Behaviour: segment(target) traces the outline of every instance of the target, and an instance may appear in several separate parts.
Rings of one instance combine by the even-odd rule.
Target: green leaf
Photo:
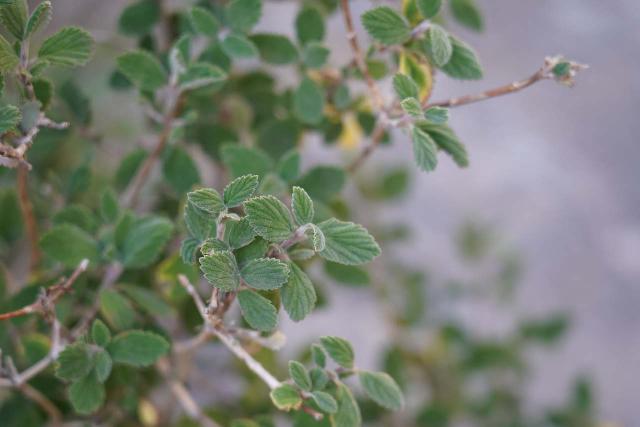
[[[0,21],[9,33],[19,40],[23,40],[28,16],[28,6],[26,0],[12,0],[0,4]]]
[[[317,225],[313,224],[308,224],[305,228],[305,233],[308,237],[312,244],[315,252],[319,252],[323,251],[326,246],[326,240],[324,235],[321,229]]]
[[[552,69],[553,74],[557,77],[561,78],[566,76],[570,74],[571,68],[571,64],[568,62],[558,62]]]
[[[226,16],[230,26],[235,30],[245,32],[251,30],[258,22],[262,14],[262,0],[233,0],[227,5],[226,12]]]
[[[314,391],[311,395],[312,398],[317,405],[321,411],[331,414],[337,413],[338,409],[338,405],[335,399],[328,393],[321,391]]]
[[[146,217],[135,221],[128,233],[124,241],[122,252],[122,260],[125,267],[130,268],[143,268],[155,262],[164,249],[172,234],[173,230],[173,225],[168,219],[157,217]]]
[[[256,235],[246,217],[244,217],[238,221],[228,221],[225,230],[225,239],[228,241],[230,248],[237,249],[245,246],[253,241]]]
[[[73,381],[78,380],[88,375],[94,365],[94,361],[89,348],[84,342],[77,342],[67,346],[58,356],[55,373],[58,378],[69,381]]]
[[[186,205],[184,214],[185,224],[191,236],[195,238],[200,242],[204,241],[210,237],[215,236],[217,230],[216,223],[216,216],[206,211],[199,209],[191,203],[189,201]]]
[[[200,175],[195,162],[187,152],[180,147],[173,146],[168,148],[163,159],[162,168],[164,177],[176,193],[183,194],[191,189],[200,182]]]
[[[154,91],[162,87],[167,84],[168,78],[166,71],[157,59],[153,55],[148,52],[142,50],[125,53],[117,58],[118,67],[119,71],[125,75],[133,84],[142,90]]]
[[[149,332],[135,330],[121,333],[115,336],[107,348],[114,362],[127,364],[133,366],[142,367],[151,365],[168,352],[169,348],[169,344],[162,336]]]
[[[42,106],[41,110],[46,110],[49,106],[53,97],[53,83],[49,80],[45,78],[37,78],[32,80],[34,90],[34,94],[37,100]]]
[[[108,378],[110,374],[112,369],[113,361],[111,357],[107,351],[100,349],[95,355],[95,370],[97,379],[100,383],[104,383]]]
[[[420,169],[426,172],[434,170],[437,165],[437,146],[435,142],[428,133],[425,132],[417,126],[415,126],[412,134],[414,158],[417,165]]]
[[[243,34],[231,33],[225,37],[221,44],[222,51],[232,58],[244,59],[257,57],[258,53],[258,49],[254,43]]]
[[[475,53],[469,45],[451,36],[450,37],[453,50],[450,59],[445,66],[441,67],[442,71],[453,78],[465,80],[474,80],[481,79],[483,75],[479,61]]]
[[[301,158],[299,152],[295,150],[291,150],[283,155],[277,165],[276,168],[278,175],[285,181],[290,183],[291,182],[298,178],[300,171],[300,162]]]
[[[362,286],[370,283],[370,277],[366,270],[360,267],[355,266],[351,266],[330,262],[325,262],[325,270],[329,276],[338,282],[341,283],[353,286]]]
[[[55,260],[70,268],[74,268],[85,258],[93,262],[97,261],[99,257],[97,243],[94,238],[81,229],[76,226],[68,224],[62,224],[54,227],[41,238],[40,245],[44,253]]]
[[[12,46],[5,38],[0,35],[0,72],[5,73],[14,70],[19,63],[19,59]]]
[[[203,62],[198,62],[189,65],[185,71],[180,76],[178,81],[180,89],[184,91],[198,89],[206,87],[214,87],[213,85],[223,82],[227,79],[227,74],[219,67]]]
[[[303,225],[312,222],[315,215],[314,205],[312,200],[303,188],[294,185],[292,193],[292,210],[295,221],[299,225]]]
[[[285,65],[295,62],[298,58],[298,52],[296,48],[288,38],[282,35],[276,34],[253,34],[250,38],[257,47],[262,60],[270,64],[279,65]]]
[[[465,146],[460,142],[457,136],[449,126],[442,124],[424,123],[420,123],[419,126],[423,131],[427,132],[436,143],[440,149],[448,153],[459,167],[467,167],[469,163],[468,156]]]
[[[311,391],[312,385],[311,379],[304,365],[297,361],[293,360],[288,362],[288,367],[289,375],[296,385],[303,390],[307,391]]]
[[[323,40],[325,33],[324,19],[321,13],[314,7],[306,6],[300,10],[296,17],[295,24],[296,34],[300,44],[305,45],[310,42],[319,41]]]
[[[191,192],[187,194],[188,201],[198,208],[216,216],[225,208],[222,198],[216,190],[211,188],[203,188]]]
[[[251,199],[245,202],[244,205],[247,219],[255,232],[266,240],[274,242],[281,242],[290,237],[295,228],[289,211],[285,205],[274,196],[259,196]]]
[[[0,134],[4,133],[10,130],[15,129],[17,125],[21,122],[22,118],[21,111],[16,107],[11,105],[7,105],[0,108]]]
[[[223,162],[230,170],[232,177],[236,178],[245,175],[258,175],[258,177],[263,177],[269,173],[273,168],[273,161],[265,152],[258,148],[241,146],[237,144],[225,144],[220,151]]]
[[[318,224],[325,237],[326,246],[324,250],[320,252],[320,256],[330,261],[348,265],[357,265],[369,262],[380,254],[380,248],[374,239],[365,228],[360,225],[350,222],[344,222],[333,218]]]
[[[111,188],[107,188],[102,194],[100,200],[100,213],[102,218],[105,223],[114,223],[118,218],[120,210],[119,206],[117,196]]]
[[[376,372],[360,371],[358,374],[362,386],[369,397],[381,406],[387,409],[397,411],[401,409],[404,405],[404,399],[401,390],[392,377],[385,373],[381,372]]]
[[[426,120],[432,123],[439,124],[443,124],[447,122],[449,118],[449,111],[447,108],[437,107],[432,107],[427,110],[424,115]]]
[[[201,250],[204,255],[209,255],[218,252],[230,251],[230,248],[228,244],[216,238],[210,238],[202,243]]]
[[[302,404],[302,399],[298,390],[292,384],[282,384],[271,391],[270,396],[273,403],[279,410],[288,411],[298,409]]]
[[[316,292],[311,281],[304,271],[295,263],[289,261],[289,275],[287,283],[281,288],[280,293],[282,304],[285,310],[293,321],[297,322],[303,320],[313,309],[317,300]]]
[[[99,298],[100,306],[100,311],[102,315],[115,330],[123,330],[132,327],[135,320],[135,312],[130,302],[124,297],[116,291],[107,289],[100,292]]]
[[[450,9],[455,19],[461,24],[475,31],[482,31],[484,25],[482,16],[474,0],[450,0]]]
[[[104,347],[110,342],[111,338],[111,333],[108,327],[101,320],[97,319],[93,323],[91,329],[91,337],[94,343],[100,347]]]
[[[288,265],[281,261],[271,258],[259,258],[249,262],[242,268],[240,273],[244,281],[252,288],[263,290],[268,290],[277,289],[287,282],[289,271]]]
[[[326,354],[322,347],[319,345],[315,343],[311,345],[311,350],[312,358],[314,362],[317,366],[321,368],[325,368],[326,364]]]
[[[319,124],[323,120],[324,100],[324,91],[320,86],[308,77],[305,77],[300,84],[294,93],[293,100],[293,111],[296,117],[306,124],[315,125]]]
[[[314,390],[321,390],[325,389],[328,384],[330,380],[325,370],[318,367],[313,367],[310,372],[310,376],[312,380]],[[324,355],[324,350],[323,353]]]
[[[400,14],[393,9],[387,6],[380,6],[366,12],[362,15],[361,20],[363,25],[371,37],[386,45],[401,44],[408,40],[411,34],[411,31],[407,22]]]
[[[316,42],[310,42],[304,47],[303,54],[303,60],[306,66],[310,68],[315,69],[322,68],[326,63],[330,53],[329,49],[321,44]]]
[[[156,0],[140,0],[129,5],[124,9],[118,20],[118,28],[121,33],[126,35],[140,37],[148,34],[152,32],[153,28],[159,20],[161,15],[159,4]]]
[[[421,117],[423,114],[422,107],[419,101],[415,98],[406,98],[401,101],[401,106],[404,111],[411,116],[416,117]]]
[[[188,238],[181,242],[180,253],[181,258],[185,264],[192,264],[195,262],[195,258],[200,245],[200,241],[195,238]]]
[[[49,23],[52,17],[52,6],[51,2],[47,0],[48,1],[44,1],[37,6],[29,18],[26,25],[25,30],[25,38],[27,38],[40,30],[44,29]]]
[[[333,426],[338,427],[350,427],[361,426],[362,422],[361,413],[357,402],[352,393],[346,385],[339,383],[337,389],[338,411],[333,416]]]
[[[442,4],[442,0],[416,0],[416,5],[421,15],[426,19],[430,19],[437,15],[440,9]]]
[[[277,321],[277,310],[268,299],[251,290],[241,290],[237,295],[242,314],[249,325],[253,328],[260,331],[271,331],[276,327]]]
[[[217,288],[227,291],[232,291],[237,290],[240,284],[240,273],[234,255],[228,251],[219,251],[200,258],[200,268],[208,282]]]
[[[419,98],[419,92],[418,87],[411,77],[405,74],[399,73],[394,76],[393,81],[393,86],[396,93],[400,99],[413,98]]]
[[[105,389],[103,384],[99,382],[96,374],[93,373],[75,382],[70,386],[68,391],[69,395],[69,399],[73,406],[74,410],[80,414],[91,414],[100,408],[104,402],[105,398]]]
[[[190,9],[189,14],[190,21],[193,28],[197,33],[215,38],[218,33],[220,24],[215,16],[208,10],[202,7],[197,6]]]
[[[119,289],[123,290],[125,294],[146,312],[153,316],[165,316],[172,312],[172,307],[165,302],[157,293],[139,286],[129,285],[118,285]]]
[[[453,52],[453,46],[448,33],[443,28],[433,23],[428,30],[426,36],[426,44],[428,52],[435,65],[441,67],[447,64],[451,59]]]
[[[71,67],[85,65],[90,59],[93,49],[94,42],[92,36],[86,31],[77,27],[65,27],[60,30],[50,37],[45,40],[38,52],[38,56],[39,60],[44,60],[54,65],[67,66]]]
[[[342,338],[333,336],[323,336],[320,340],[323,347],[332,360],[342,367],[349,369],[354,368],[354,353],[352,345],[346,340]]]
[[[245,175],[235,179],[224,188],[223,196],[224,204],[229,208],[238,206],[253,195],[258,186],[259,178],[257,175]]]
[[[341,192],[345,184],[346,178],[345,171],[341,168],[330,166],[317,166],[311,169],[296,182],[297,186],[304,188],[311,198],[318,201],[328,202]]]

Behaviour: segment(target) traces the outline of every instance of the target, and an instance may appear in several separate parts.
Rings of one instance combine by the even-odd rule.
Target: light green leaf
[[[443,28],[433,23],[428,30],[426,36],[426,42],[427,50],[435,65],[441,67],[447,64],[450,60],[453,53],[453,46],[448,33]]]
[[[342,338],[333,336],[323,336],[320,340],[323,347],[329,356],[339,365],[345,368],[350,369],[354,367],[354,353],[352,345],[346,340]]]
[[[185,224],[186,225],[190,235],[195,238],[200,242],[204,241],[210,237],[215,236],[217,228],[216,225],[216,218],[217,216],[206,211],[200,209],[191,203],[189,201],[186,205],[184,214]]]
[[[380,254],[380,248],[374,239],[365,228],[360,225],[350,222],[344,222],[333,218],[318,224],[325,237],[326,246],[324,250],[320,252],[321,256],[330,261],[337,262],[342,264],[353,265],[363,264],[372,260]]]
[[[368,396],[378,404],[387,409],[396,411],[401,409],[404,405],[404,400],[402,392],[392,377],[385,373],[381,372],[377,372],[359,371],[360,382]]]
[[[213,38],[217,37],[220,25],[216,17],[208,10],[202,7],[196,6],[189,11],[189,17],[192,26],[196,32]]]
[[[323,40],[325,33],[324,17],[322,15],[316,7],[308,6],[304,6],[296,16],[295,25],[297,38],[302,45],[305,45],[310,42],[317,42]]]
[[[142,90],[154,91],[162,87],[167,84],[168,78],[166,71],[157,59],[151,54],[142,50],[125,53],[117,58],[118,67],[119,71],[125,75],[133,84]]]
[[[100,312],[104,318],[108,321],[111,326],[117,330],[123,330],[132,327],[135,320],[135,312],[130,302],[124,297],[116,291],[107,289],[102,291],[99,296],[100,308]]]
[[[165,316],[169,314],[173,311],[172,307],[165,302],[157,293],[139,286],[129,285],[119,285],[118,288],[124,291],[125,294],[141,308],[152,316]]]
[[[257,175],[244,175],[234,180],[225,187],[223,194],[223,199],[226,206],[230,208],[238,206],[253,195],[258,186],[259,178]]]
[[[182,241],[180,249],[180,254],[181,258],[185,264],[192,264],[195,262],[195,258],[200,245],[200,240],[192,237],[186,239]]]
[[[243,34],[231,33],[225,37],[221,44],[222,51],[232,58],[244,59],[256,57],[259,53],[257,48],[254,43]]]
[[[75,382],[70,386],[68,391],[69,395],[69,399],[73,406],[74,410],[80,414],[91,414],[100,408],[104,402],[105,398],[105,389],[103,384],[99,382],[96,374],[93,373]]]
[[[128,233],[124,241],[124,245],[122,251],[122,260],[125,267],[130,268],[143,268],[155,262],[164,249],[172,234],[173,230],[173,225],[169,220],[159,217],[147,217],[135,221]]]
[[[307,391],[311,391],[312,385],[311,379],[304,365],[297,361],[293,360],[288,362],[288,367],[289,375],[296,385],[303,390]]]
[[[233,0],[227,5],[226,12],[226,16],[230,26],[235,30],[245,32],[251,30],[258,22],[262,13],[262,0]]]
[[[261,56],[262,60],[270,64],[279,65],[285,65],[295,62],[298,58],[298,52],[296,48],[288,38],[282,35],[276,34],[255,34],[250,37],[251,41],[256,45]]]
[[[70,268],[75,267],[85,258],[93,262],[97,261],[99,257],[97,243],[94,238],[78,227],[70,224],[62,224],[54,226],[51,230],[44,234],[40,242],[43,252],[53,259]]]
[[[311,281],[304,271],[295,263],[289,262],[289,277],[287,283],[281,288],[280,293],[283,307],[293,321],[297,322],[303,320],[313,309],[317,300],[317,296],[315,290]]]
[[[160,18],[161,14],[159,3],[155,0],[140,0],[129,5],[124,9],[118,20],[118,28],[121,33],[126,35],[139,37],[149,34]]]
[[[256,236],[256,235],[246,217],[244,217],[238,221],[229,221],[226,223],[225,234],[225,238],[231,248],[236,249],[243,247],[250,243]]]
[[[22,117],[20,109],[11,105],[7,105],[0,108],[0,134],[4,133],[10,130],[15,129],[17,125],[21,122]]]
[[[202,243],[201,250],[204,255],[209,255],[218,252],[230,251],[230,246],[226,243],[216,238],[210,238]]]
[[[67,66],[71,67],[85,65],[90,59],[93,49],[94,42],[92,36],[86,31],[77,27],[65,27],[60,30],[50,37],[45,40],[38,52],[38,59],[46,61],[54,65]]]
[[[215,189],[207,188],[203,188],[191,192],[187,194],[188,201],[199,209],[206,211],[215,216],[217,216],[224,208],[224,203],[221,196]]]
[[[220,68],[216,66],[202,62],[198,62],[189,65],[184,73],[181,74],[179,78],[179,88],[184,91],[198,89],[206,87],[215,87],[213,85],[223,82],[227,79],[227,74]]]
[[[423,114],[422,107],[420,103],[417,99],[412,97],[413,98],[406,98],[401,101],[401,106],[404,111],[411,116],[416,117],[421,117]]]
[[[149,332],[135,330],[121,333],[115,336],[107,348],[114,362],[118,363],[122,363],[134,366],[142,367],[151,365],[168,352],[169,348],[169,344],[162,336]]]
[[[91,329],[91,337],[94,343],[100,347],[104,347],[110,342],[111,338],[111,333],[108,327],[101,320],[97,319],[93,323]]]
[[[69,381],[73,381],[78,380],[88,375],[94,365],[94,361],[89,348],[84,342],[77,342],[67,346],[58,356],[55,373],[58,378]]]
[[[268,290],[277,289],[287,282],[289,271],[288,265],[281,261],[271,258],[259,258],[248,262],[241,270],[241,275],[244,281],[252,288],[263,290]]]
[[[306,124],[316,125],[322,122],[324,106],[324,91],[319,85],[309,78],[305,77],[300,84],[294,93],[293,98],[293,110],[296,117]]]
[[[234,255],[228,251],[218,251],[200,258],[200,268],[208,282],[217,288],[227,291],[232,291],[237,290],[240,284],[240,275]]]
[[[47,0],[39,4],[28,19],[25,30],[25,38],[27,38],[40,30],[45,28],[51,20],[52,16],[52,6],[51,2]]]
[[[230,170],[232,177],[238,177],[251,174],[259,177],[263,177],[269,173],[273,168],[273,162],[269,155],[260,149],[255,147],[247,147],[236,144],[225,144],[220,151],[223,162]]]
[[[271,331],[277,326],[277,310],[268,299],[251,290],[244,290],[237,293],[237,296],[241,310],[243,316],[249,325],[253,328],[260,331]]]
[[[28,6],[26,0],[14,0],[3,3],[0,3],[0,21],[6,30],[18,40],[23,40],[26,25],[28,17]]]
[[[0,72],[5,73],[14,70],[19,63],[19,59],[12,46],[5,38],[0,35]]]
[[[315,343],[311,345],[311,350],[312,358],[314,362],[317,366],[321,368],[325,368],[326,364],[326,354],[322,347],[319,345]]]
[[[315,69],[322,68],[326,63],[330,53],[329,49],[323,45],[317,42],[310,42],[304,47],[303,54],[303,60],[306,66],[310,68]]]
[[[432,18],[437,15],[440,9],[442,4],[442,0],[416,0],[416,5],[422,16],[426,19]]]
[[[434,170],[437,165],[437,146],[435,142],[428,133],[424,132],[423,130],[416,126],[413,130],[412,138],[413,142],[413,150],[415,162],[420,169],[426,172]]]
[[[330,381],[330,379],[324,369],[317,367],[315,367],[310,370],[310,375],[313,385],[314,390],[322,390],[326,388]]]
[[[419,98],[419,91],[417,85],[410,76],[405,74],[399,73],[394,76],[393,81],[393,86],[396,93],[400,99],[412,98]]]
[[[332,414],[336,413],[338,409],[338,405],[335,399],[328,393],[321,391],[315,391],[310,395],[314,401],[318,406],[320,410],[327,413]]]
[[[332,417],[334,427],[357,427],[362,425],[362,419],[360,410],[357,402],[349,388],[345,385],[339,382],[337,389],[338,410]]]
[[[443,124],[425,123],[420,123],[419,126],[422,130],[429,134],[436,143],[440,149],[444,151],[451,156],[455,163],[460,167],[467,167],[469,163],[467,150],[466,149],[452,129],[448,126]]]
[[[288,411],[298,409],[302,404],[302,399],[298,390],[292,384],[283,384],[271,391],[270,396],[272,401],[277,408],[284,411]]]
[[[453,50],[450,59],[445,66],[441,67],[442,71],[453,78],[465,80],[473,80],[482,79],[483,73],[478,59],[472,48],[465,43],[451,36],[450,38]]]
[[[113,361],[111,357],[107,351],[100,349],[95,355],[95,370],[97,379],[100,383],[104,383],[108,378],[110,374],[112,369]]]
[[[432,107],[425,111],[424,115],[426,120],[433,123],[438,124],[443,124],[447,122],[449,118],[449,111],[447,108],[439,107]]]
[[[475,31],[482,31],[484,26],[482,16],[474,0],[451,0],[450,5],[451,11],[455,19],[461,24]]]
[[[410,38],[411,31],[407,22],[400,14],[393,9],[387,6],[379,6],[364,13],[361,18],[362,23],[365,28],[371,37],[384,44],[388,45],[397,44],[402,44]]]
[[[330,262],[325,262],[325,270],[329,276],[338,282],[352,286],[362,286],[370,283],[370,278],[368,272],[363,268],[356,266],[351,266]]]
[[[100,213],[102,218],[104,222],[109,223],[114,223],[118,218],[120,211],[118,199],[116,194],[111,188],[107,188],[102,194],[100,200]]]
[[[315,215],[314,205],[312,200],[303,188],[294,185],[292,193],[292,210],[295,221],[299,225],[303,225],[312,222]]]
[[[287,239],[291,235],[295,228],[289,211],[285,205],[274,196],[259,196],[251,199],[245,202],[244,205],[247,219],[254,230],[258,235],[269,241],[276,242],[281,242]]]

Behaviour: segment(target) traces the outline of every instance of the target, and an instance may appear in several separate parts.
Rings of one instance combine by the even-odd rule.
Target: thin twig
[[[26,397],[34,402],[39,406],[47,413],[51,427],[57,427],[62,426],[62,415],[59,409],[43,394],[39,390],[26,383],[20,386],[19,389],[23,394]]]

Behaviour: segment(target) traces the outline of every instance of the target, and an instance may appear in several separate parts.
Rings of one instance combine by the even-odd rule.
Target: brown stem
[[[39,246],[39,235],[37,223],[34,213],[33,206],[29,197],[28,190],[28,167],[22,163],[18,168],[17,173],[17,187],[19,203],[20,208],[24,222],[30,246],[30,270],[32,271],[39,265],[41,258],[41,254]]]
[[[25,383],[18,388],[24,395],[26,397],[34,402],[46,412],[49,418],[50,425],[53,427],[58,427],[62,426],[62,415],[59,409],[43,394],[38,390],[28,384]]]

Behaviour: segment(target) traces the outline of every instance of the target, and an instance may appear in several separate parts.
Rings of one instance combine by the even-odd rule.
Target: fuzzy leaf
[[[433,23],[427,32],[426,39],[426,43],[427,49],[436,66],[442,67],[449,62],[453,53],[453,46],[448,33],[441,27]]]
[[[232,0],[228,5],[226,9],[226,16],[230,26],[235,30],[245,32],[251,30],[258,22],[262,13],[262,0]]]
[[[0,134],[4,133],[12,129],[16,128],[21,121],[22,117],[21,111],[16,107],[11,105],[7,105],[0,108]]]
[[[257,175],[245,175],[236,179],[227,185],[224,190],[223,195],[224,204],[229,208],[238,206],[253,195],[258,186],[259,178]]]
[[[289,273],[289,268],[284,262],[271,258],[259,258],[249,262],[242,268],[240,273],[244,281],[253,288],[263,290],[270,290],[279,288],[287,281]]]
[[[420,117],[423,115],[421,103],[417,99],[412,97],[413,98],[407,98],[401,101],[401,106],[404,111],[411,116],[416,117]]]
[[[432,107],[427,110],[424,115],[426,120],[433,123],[438,124],[443,124],[447,122],[449,118],[449,111],[447,108],[437,107]]]
[[[253,328],[260,331],[271,331],[276,327],[277,321],[277,310],[268,299],[251,290],[245,290],[238,292],[237,296],[243,316],[249,325]]]
[[[449,154],[459,167],[467,167],[469,163],[467,151],[464,145],[460,141],[455,133],[449,126],[443,124],[421,123],[418,125],[422,130],[429,134],[441,150],[442,150]]]
[[[189,11],[189,17],[192,26],[197,33],[212,37],[216,37],[219,29],[220,24],[215,16],[208,10],[202,7],[196,6]]]
[[[310,395],[314,401],[318,406],[320,410],[327,413],[332,414],[336,413],[338,409],[338,405],[335,399],[328,393],[321,391],[315,391]]]
[[[254,43],[243,34],[231,33],[225,37],[221,44],[221,48],[226,54],[232,58],[243,59],[253,58],[257,56],[259,52]]]
[[[287,37],[279,34],[274,34],[265,33],[261,34],[255,34],[250,37],[251,41],[257,46],[260,56],[264,62],[275,65],[285,65],[295,62],[298,58],[298,52],[295,46]]]
[[[297,361],[293,360],[288,362],[288,368],[289,374],[291,378],[297,386],[306,391],[311,391],[312,385],[311,379],[304,365]]]
[[[360,382],[368,396],[378,404],[390,410],[398,411],[404,406],[404,400],[402,392],[392,377],[385,373],[381,372],[377,372],[359,371]]]
[[[321,87],[308,77],[305,77],[300,84],[294,93],[293,98],[293,110],[296,117],[305,124],[316,125],[322,122],[324,106],[324,92]]]
[[[361,19],[363,25],[371,37],[384,44],[388,45],[405,43],[410,36],[411,31],[407,22],[400,14],[393,9],[387,6],[379,6],[364,13]]]
[[[312,200],[303,188],[295,186],[294,185],[292,195],[292,208],[294,219],[298,225],[303,225],[312,222],[315,215],[314,206]]]
[[[180,89],[184,91],[198,89],[206,87],[216,87],[214,85],[223,82],[227,79],[227,74],[219,67],[203,62],[198,62],[189,65],[185,71],[181,74],[178,82]]]
[[[453,78],[465,80],[477,80],[482,78],[483,74],[478,58],[472,48],[465,43],[451,36],[450,37],[451,43],[453,48],[451,57],[445,66],[441,67],[442,71]]]
[[[9,33],[19,40],[23,40],[24,37],[28,14],[28,6],[26,0],[11,0],[0,3],[0,21]]]
[[[221,251],[215,252],[200,258],[200,268],[208,282],[217,288],[227,291],[234,291],[240,286],[240,275],[234,255],[228,251]]]
[[[108,327],[101,320],[97,319],[93,323],[91,329],[91,337],[94,343],[100,347],[104,347],[110,342],[111,338],[111,333]]]
[[[288,411],[298,409],[302,403],[302,399],[297,389],[292,384],[283,384],[271,391],[270,396],[272,401],[277,408],[284,411]]]
[[[111,357],[107,351],[100,349],[95,355],[95,371],[97,379],[100,383],[104,383],[108,378],[110,374],[112,369],[113,361]]]
[[[281,288],[280,293],[283,306],[285,310],[293,321],[297,322],[304,319],[313,309],[316,303],[317,298],[315,290],[311,281],[304,271],[296,263],[289,262],[289,277],[287,283]]]
[[[451,11],[455,19],[461,24],[475,31],[482,31],[484,24],[481,14],[474,0],[451,0],[450,5]]]
[[[79,380],[89,374],[94,365],[94,362],[87,344],[81,342],[77,342],[67,346],[59,355],[57,360],[56,371],[55,373],[58,378],[69,381]]]
[[[250,243],[256,236],[256,235],[247,218],[245,217],[238,221],[228,221],[225,230],[225,238],[231,248],[236,249],[243,247]]]
[[[346,385],[340,383],[337,388],[338,411],[333,416],[333,427],[352,427],[361,426],[362,422],[361,413],[358,404],[351,391]]]
[[[333,336],[325,336],[320,339],[323,347],[329,356],[339,365],[350,370],[354,365],[354,353],[352,345],[346,340],[342,338]]]
[[[9,42],[5,38],[0,35],[0,72],[5,73],[14,70],[19,63],[19,59],[13,48]]]
[[[99,299],[100,307],[100,311],[103,317],[108,321],[111,326],[117,330],[122,330],[130,328],[133,324],[135,319],[135,312],[129,300],[124,297],[119,293],[113,290],[107,289],[100,292]]]
[[[114,362],[121,363],[141,367],[148,366],[154,363],[161,357],[166,354],[169,349],[169,343],[161,336],[154,333],[136,330],[121,333],[115,336],[107,348]]]
[[[333,218],[318,224],[325,237],[326,246],[319,254],[327,260],[349,265],[357,265],[369,262],[380,254],[380,248],[374,239],[365,228],[360,225],[350,222],[344,222]]]
[[[70,224],[62,224],[54,227],[43,236],[40,243],[43,252],[53,259],[70,268],[76,267],[85,257],[94,263],[99,257],[97,243],[94,238],[78,227]]]
[[[25,38],[27,38],[40,30],[45,28],[51,20],[52,16],[52,6],[51,2],[47,0],[39,4],[28,19],[25,29]]]
[[[154,91],[162,87],[167,84],[168,78],[166,71],[157,59],[151,54],[142,50],[125,53],[117,58],[118,67],[119,71],[123,74],[136,86],[142,90]]]
[[[319,41],[323,40],[325,33],[325,29],[324,18],[317,8],[310,6],[302,8],[296,17],[295,23],[296,33],[298,39],[303,46],[310,42]]]
[[[100,408],[104,402],[105,398],[105,388],[103,384],[99,382],[96,374],[93,373],[75,382],[68,389],[69,399],[73,406],[74,410],[80,414],[91,414]]]
[[[416,126],[413,130],[412,138],[413,142],[413,150],[415,162],[421,170],[428,172],[434,170],[437,165],[437,146],[435,142],[428,133],[424,132],[423,130]]]
[[[437,15],[440,9],[442,4],[442,0],[416,0],[416,5],[421,15],[426,19],[430,19]]]
[[[266,240],[274,242],[281,242],[287,239],[291,235],[294,230],[294,225],[289,211],[285,205],[274,196],[259,196],[251,199],[245,202],[244,205],[247,219],[256,233]]]
[[[198,208],[216,216],[224,209],[224,203],[221,196],[215,189],[207,188],[203,188],[191,192],[187,194],[188,201]]]
[[[400,99],[412,98],[417,98],[419,95],[418,88],[416,84],[411,77],[405,74],[399,73],[394,76],[393,81],[393,86],[396,93]]]
[[[90,59],[93,49],[94,42],[92,36],[86,31],[80,28],[74,27],[65,27],[60,30],[44,41],[38,52],[38,58],[54,65],[67,66],[71,67],[85,65]]]

